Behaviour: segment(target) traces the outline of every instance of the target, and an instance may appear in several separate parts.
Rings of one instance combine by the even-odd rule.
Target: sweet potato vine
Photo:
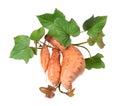
[[[51,98],[55,96],[55,92],[57,88],[60,92],[69,96],[70,97],[74,96],[74,92],[75,88],[72,88],[72,84],[77,77],[83,73],[85,69],[89,70],[94,68],[98,69],[103,68],[105,68],[105,63],[101,60],[104,56],[100,53],[96,53],[96,55],[92,55],[87,47],[84,46],[84,44],[88,44],[88,45],[93,47],[96,43],[100,49],[103,49],[105,45],[104,41],[103,43],[103,37],[106,35],[103,33],[103,29],[105,25],[107,20],[107,16],[92,16],[88,19],[84,21],[82,26],[83,31],[82,32],[76,21],[72,18],[70,20],[66,20],[66,19],[65,15],[60,11],[61,10],[55,9],[54,13],[47,13],[40,15],[37,16],[38,19],[41,25],[41,27],[37,29],[36,29],[29,35],[19,35],[15,37],[14,38],[15,45],[14,46],[10,53],[10,58],[16,59],[23,60],[27,63],[28,63],[30,59],[34,57],[34,55],[38,55],[39,50],[40,52],[40,57],[41,65],[43,69],[51,83],[48,87],[40,87],[40,91],[44,93],[46,97]],[[76,37],[80,36],[80,35],[85,32],[87,37],[86,41],[81,42],[72,44],[72,37]],[[85,58],[78,48],[83,48],[88,52],[89,56],[89,57]],[[62,86],[68,91],[62,91],[60,86]],[[30,46],[30,42],[34,42],[35,46]],[[60,58],[62,58],[62,62],[60,62]],[[52,51],[52,54],[50,54],[50,51]],[[40,39],[43,38],[45,39]]]

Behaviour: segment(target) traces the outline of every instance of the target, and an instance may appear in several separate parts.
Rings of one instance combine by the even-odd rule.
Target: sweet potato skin
[[[50,58],[50,53],[47,45],[44,43],[40,53],[40,57],[41,65],[45,73],[47,71],[48,65]]]
[[[60,53],[58,49],[54,48],[52,48],[52,53],[48,66],[48,78],[53,85],[53,86],[57,86],[59,84],[60,80],[60,74],[61,70],[60,61]]]
[[[52,82],[52,84],[57,85],[58,83],[57,82],[59,82],[58,80],[53,82],[53,80],[55,80],[55,79],[59,79],[58,77],[58,75],[60,76],[60,82],[64,88],[68,90],[72,89],[72,84],[74,80],[75,80],[78,76],[81,75],[84,71],[85,70],[85,61],[81,52],[79,51],[80,50],[75,47],[73,45],[71,45],[67,47],[64,47],[64,46],[60,45],[60,43],[56,41],[55,39],[53,39],[53,37],[49,35],[47,35],[45,36],[46,41],[47,41],[52,44],[57,49],[59,49],[61,52],[63,56],[62,65],[61,65],[61,74],[60,73],[59,74],[57,72],[48,71],[48,77],[50,81]],[[49,70],[51,69],[54,69],[57,70],[57,68],[56,67],[59,67],[56,65],[56,67],[54,66],[56,62],[56,64],[61,64],[54,61],[54,65],[52,66],[52,65],[49,65],[49,67],[52,67],[52,68],[49,68]],[[56,54],[53,57],[55,57],[58,56]],[[49,73],[53,73],[53,75]],[[50,64],[52,64],[52,62]],[[54,76],[56,76],[54,77]],[[54,60],[54,59],[53,59]],[[60,61],[60,60],[59,61]],[[54,67],[54,68],[53,67]],[[59,72],[59,71],[58,71]],[[57,75],[58,74],[58,75]],[[56,78],[55,78],[56,77]]]
[[[65,47],[61,45],[60,44],[60,43],[55,40],[52,36],[48,35],[46,35],[45,38],[45,40],[49,42],[51,44],[56,48],[60,50],[60,51],[64,51],[65,49]]]
[[[72,82],[80,75],[84,72],[85,66],[85,61],[83,57],[83,56],[79,50],[80,49],[78,49],[72,45],[71,45],[62,52],[63,57],[61,69],[61,76],[60,80],[63,87],[68,90],[71,89],[72,89]]]

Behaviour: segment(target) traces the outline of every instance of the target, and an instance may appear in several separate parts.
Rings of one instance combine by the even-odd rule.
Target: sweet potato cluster
[[[46,35],[44,39],[52,45],[52,52],[51,56],[47,45],[44,43],[40,53],[41,66],[43,67],[44,72],[47,72],[48,79],[49,79],[53,86],[53,87],[57,87],[60,83],[66,90],[73,91],[72,86],[73,81],[80,75],[84,72],[85,68],[85,61],[83,56],[79,49],[74,46],[71,44],[70,46],[66,47],[63,46],[58,42],[51,36],[50,35]]]

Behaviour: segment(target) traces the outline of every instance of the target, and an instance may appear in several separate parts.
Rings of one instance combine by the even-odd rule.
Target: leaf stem
[[[37,45],[38,41],[35,40],[34,42],[35,46],[36,56],[37,54]]]
[[[38,47],[37,49],[42,49],[42,47]]]
[[[81,47],[85,49],[89,54],[90,58],[92,57],[92,56],[89,50],[84,46],[77,45],[79,46],[77,47]]]
[[[39,42],[43,44],[45,43],[41,41],[40,41]]]
[[[45,44],[41,41],[39,41],[39,46],[40,44],[41,46],[39,47],[43,47],[42,46],[40,43]],[[48,45],[46,45],[50,48],[54,48],[52,46]],[[39,48],[38,47],[38,49],[39,49]]]
[[[85,42],[77,43],[78,44],[74,44],[72,45],[77,46],[88,43],[86,40]]]

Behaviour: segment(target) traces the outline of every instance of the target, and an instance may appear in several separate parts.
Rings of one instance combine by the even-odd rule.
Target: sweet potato
[[[48,46],[44,43],[40,53],[40,57],[41,65],[44,71],[45,72],[46,72],[50,58],[50,53],[48,49]]]
[[[55,39],[54,40],[52,36],[48,35],[45,36],[46,41],[47,41],[51,44],[56,48],[60,50],[61,51],[65,50],[65,47],[59,44],[61,43],[57,42]]]
[[[53,86],[57,86],[59,84],[60,78],[60,68],[61,70],[60,63],[60,53],[58,49],[54,48],[52,48],[52,53],[48,66],[48,78],[53,85]]]
[[[72,89],[72,82],[80,75],[84,72],[85,66],[85,61],[83,57],[83,56],[79,50],[80,49],[78,49],[72,45],[69,46],[69,47],[65,49],[62,53],[63,57],[61,69],[61,76],[60,80],[63,87],[68,90],[71,89]]]

